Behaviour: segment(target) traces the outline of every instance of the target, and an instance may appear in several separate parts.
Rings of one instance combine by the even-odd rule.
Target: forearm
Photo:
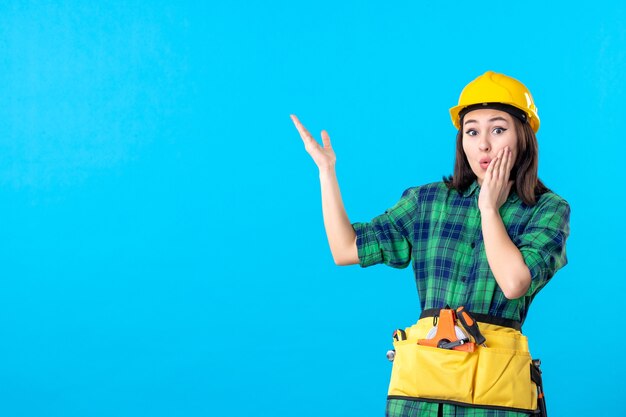
[[[515,299],[520,297],[526,293],[531,283],[531,276],[528,268],[520,251],[511,240],[502,221],[500,214],[495,210],[483,210],[481,213],[481,220],[484,244],[488,263],[493,274],[499,286],[507,298],[511,299]]]
[[[357,264],[359,261],[356,243],[356,234],[350,222],[344,207],[334,166],[320,171],[320,180],[322,200],[322,207],[324,224],[329,244],[334,261],[338,265],[346,265]]]

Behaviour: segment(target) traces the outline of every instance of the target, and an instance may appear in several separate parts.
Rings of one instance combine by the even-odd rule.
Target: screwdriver
[[[468,332],[474,339],[476,344],[486,347],[486,341],[485,337],[481,334],[476,322],[465,309],[462,305],[456,311],[457,317]]]

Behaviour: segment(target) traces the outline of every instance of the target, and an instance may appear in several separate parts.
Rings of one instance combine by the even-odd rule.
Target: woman
[[[453,124],[458,128],[454,174],[440,182],[407,189],[397,204],[368,223],[350,223],[344,208],[335,172],[336,159],[327,132],[322,132],[323,147],[317,143],[296,117],[292,117],[308,152],[319,168],[324,222],[333,258],[337,265],[361,264],[362,268],[380,263],[403,269],[412,261],[423,314],[417,324],[406,329],[406,337],[394,343],[397,353],[393,368],[387,405],[387,416],[525,416],[537,407],[537,387],[530,382],[528,343],[519,331],[532,300],[558,270],[566,264],[565,242],[569,234],[569,206],[566,201],[546,188],[537,176],[538,152],[536,134],[540,123],[532,97],[524,85],[511,77],[489,71],[468,84],[461,93],[458,105],[450,109]],[[474,354],[421,346],[416,341],[432,337],[433,315],[447,306],[463,307],[477,316],[480,330],[485,334],[487,347],[477,346]],[[451,378],[468,381],[431,389],[440,374],[450,372]]]

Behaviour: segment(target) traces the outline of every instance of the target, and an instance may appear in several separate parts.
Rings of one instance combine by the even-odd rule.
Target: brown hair
[[[510,174],[510,178],[514,181],[512,188],[524,203],[531,206],[535,205],[539,197],[550,190],[538,179],[538,145],[535,133],[528,123],[524,123],[512,116],[518,140],[517,147],[518,151],[516,160]],[[461,128],[458,132],[456,140],[456,155],[453,175],[444,178],[445,184],[461,193],[467,189],[477,177],[472,170],[463,149],[463,120],[461,120]]]

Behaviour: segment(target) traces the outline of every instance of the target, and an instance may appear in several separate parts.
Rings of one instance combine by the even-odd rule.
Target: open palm
[[[291,115],[291,118],[297,129],[304,143],[305,149],[312,158],[317,166],[321,170],[334,167],[336,161],[336,157],[330,142],[330,138],[327,132],[324,129],[321,133],[323,147],[318,143],[310,133],[302,124],[295,115]]]

